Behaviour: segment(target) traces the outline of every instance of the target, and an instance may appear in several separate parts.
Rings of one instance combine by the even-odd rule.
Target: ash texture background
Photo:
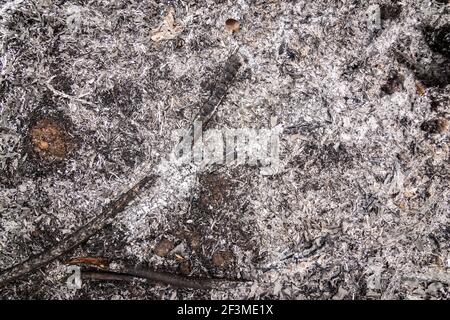
[[[103,206],[152,169],[161,175],[156,185],[145,192],[107,228],[67,255],[32,274],[0,289],[0,297],[7,299],[245,299],[448,299],[450,282],[449,169],[449,5],[447,1],[354,1],[350,0],[284,1],[88,1],[0,1],[0,269],[4,269],[57,243],[98,214]],[[259,166],[216,166],[200,172],[193,166],[172,167],[164,159],[172,146],[171,131],[187,127],[212,89],[226,59],[236,51],[243,64],[227,96],[209,124],[209,128],[269,128],[274,117],[285,130],[281,137],[281,160],[284,168],[275,175],[263,175]],[[192,276],[241,278],[252,280],[212,290],[176,289],[139,280],[131,282],[84,282],[81,290],[68,290],[65,260],[81,256],[105,257],[113,264],[133,265]],[[232,33],[224,27],[230,17],[240,22],[240,31]]]

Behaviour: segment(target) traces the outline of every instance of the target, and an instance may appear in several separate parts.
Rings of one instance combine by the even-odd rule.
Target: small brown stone
[[[224,267],[229,265],[232,261],[234,257],[233,253],[230,251],[217,251],[213,254],[212,258],[212,262],[213,266],[218,267]]]
[[[173,243],[169,240],[164,238],[155,246],[154,251],[154,253],[159,256],[162,257],[166,256],[174,247]]]

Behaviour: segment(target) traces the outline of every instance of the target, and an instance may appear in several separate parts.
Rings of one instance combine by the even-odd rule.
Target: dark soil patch
[[[22,170],[26,175],[39,176],[45,175],[63,167],[66,161],[78,148],[81,141],[74,133],[74,127],[70,119],[65,116],[62,112],[56,111],[50,107],[46,108],[38,107],[32,114],[28,121],[29,123],[24,139],[24,151],[27,156],[25,163],[22,164]]]

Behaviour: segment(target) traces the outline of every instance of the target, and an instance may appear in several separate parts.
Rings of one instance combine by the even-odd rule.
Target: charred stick
[[[115,217],[121,212],[146,188],[155,184],[157,177],[155,174],[150,173],[143,178],[130,189],[121,195],[114,201],[103,208],[102,212],[72,234],[65,238],[54,246],[39,254],[31,257],[23,262],[19,263],[1,271],[0,276],[0,287],[4,286],[8,283],[45,266],[86,241],[112,222]],[[217,89],[213,91],[209,98],[201,108],[195,120],[199,120],[206,124],[211,118],[218,106],[225,96],[241,64],[237,55],[232,55],[228,60],[223,70],[223,76],[218,82],[224,89],[224,90]]]

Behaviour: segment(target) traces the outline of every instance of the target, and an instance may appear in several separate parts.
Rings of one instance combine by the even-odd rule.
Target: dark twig
[[[121,270],[120,272],[108,270],[88,271],[81,272],[82,278],[87,280],[108,281],[131,281],[137,278],[145,279],[153,283],[157,283],[167,285],[178,288],[186,288],[206,290],[216,288],[220,285],[226,283],[246,282],[248,280],[238,279],[232,279],[204,278],[186,277],[170,273],[157,271],[131,268]]]

